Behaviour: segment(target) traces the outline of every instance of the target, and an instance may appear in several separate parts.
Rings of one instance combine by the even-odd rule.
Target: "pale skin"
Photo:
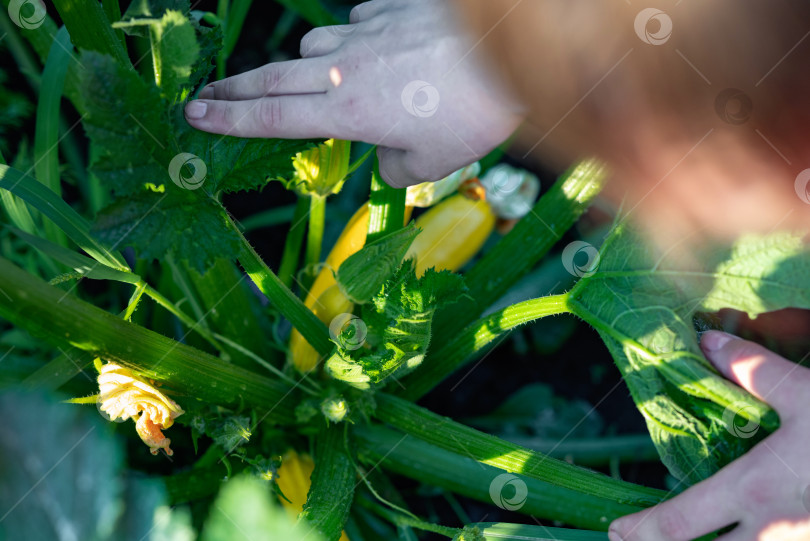
[[[515,102],[472,52],[476,42],[453,24],[454,16],[447,3],[428,0],[377,0],[359,5],[351,12],[350,25],[315,30],[306,35],[301,44],[302,59],[272,64],[210,84],[185,109],[189,124],[204,131],[244,137],[273,137],[290,138],[333,137],[377,144],[382,176],[392,186],[401,187],[441,177],[487,154],[518,128],[522,112]],[[750,342],[722,333],[709,331],[700,342],[705,354],[724,376],[772,406],[780,414],[781,428],[715,475],[652,509],[618,519],[610,527],[610,541],[686,541],[735,523],[737,528],[720,538],[727,541],[810,539],[810,461],[806,460],[810,442],[810,371]]]

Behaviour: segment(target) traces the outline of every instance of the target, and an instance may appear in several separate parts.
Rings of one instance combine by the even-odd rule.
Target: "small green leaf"
[[[421,231],[414,225],[410,225],[364,246],[361,250],[352,255],[343,262],[337,272],[337,281],[341,290],[353,303],[362,304],[369,301],[378,293],[385,283],[401,265],[402,260],[416,236]]]
[[[446,271],[438,272],[430,268],[421,278],[416,278],[413,260],[406,260],[397,272],[362,310],[362,325],[358,322],[347,326],[336,338],[338,348],[326,362],[326,368],[333,377],[361,389],[366,389],[372,384],[378,385],[393,374],[403,375],[421,364],[430,342],[433,314],[439,307],[456,301],[465,292],[462,276]],[[361,336],[363,325],[368,328],[368,338]],[[361,347],[365,341],[369,347]]]

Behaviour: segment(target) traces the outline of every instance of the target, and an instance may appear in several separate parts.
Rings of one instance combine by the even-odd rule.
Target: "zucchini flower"
[[[161,431],[173,425],[174,419],[185,413],[176,403],[161,392],[154,386],[136,375],[130,370],[114,363],[108,363],[99,367],[98,382],[99,386],[98,405],[100,411],[108,416],[111,421],[123,421],[131,418],[135,421],[137,433],[145,444],[150,447],[150,452],[154,455],[162,448],[170,457],[173,453],[169,446],[171,442]]]
[[[406,200],[406,205],[416,207],[430,207],[444,198],[454,193],[464,181],[477,177],[481,171],[480,163],[476,162],[468,166],[458,170],[443,179],[433,182],[426,182],[407,187]]]
[[[297,153],[293,159],[294,175],[290,184],[296,191],[302,195],[325,197],[329,195],[338,193],[341,189],[348,173],[350,154],[350,141],[330,139],[325,142],[305,151]]]

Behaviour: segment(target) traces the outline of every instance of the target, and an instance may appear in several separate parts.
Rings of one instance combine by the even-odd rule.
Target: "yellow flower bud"
[[[329,195],[338,193],[342,187],[348,172],[350,155],[350,141],[331,139],[325,142],[305,151],[297,153],[293,159],[294,175],[292,182],[294,189],[303,195],[324,197]]]

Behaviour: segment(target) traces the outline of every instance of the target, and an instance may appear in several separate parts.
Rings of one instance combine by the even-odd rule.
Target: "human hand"
[[[701,346],[708,359],[728,378],[773,407],[780,415],[781,425],[779,429],[748,452],[708,479],[691,487],[676,497],[647,510],[615,520],[610,526],[609,535],[611,541],[687,541],[734,523],[738,524],[733,531],[718,538],[724,541],[778,541],[810,539],[810,464],[807,453],[810,442],[810,370],[790,362],[758,345],[721,332],[711,331],[702,336]]]
[[[475,46],[455,23],[450,2],[430,0],[376,0],[358,5],[351,12],[349,25],[319,28],[308,33],[301,42],[301,60],[275,63],[207,85],[185,109],[186,118],[193,127],[206,131],[237,136],[293,138],[325,137],[362,141],[377,145],[382,178],[394,187],[402,187],[427,180],[437,180],[487,154],[510,135],[521,121],[509,99],[475,56]]]

